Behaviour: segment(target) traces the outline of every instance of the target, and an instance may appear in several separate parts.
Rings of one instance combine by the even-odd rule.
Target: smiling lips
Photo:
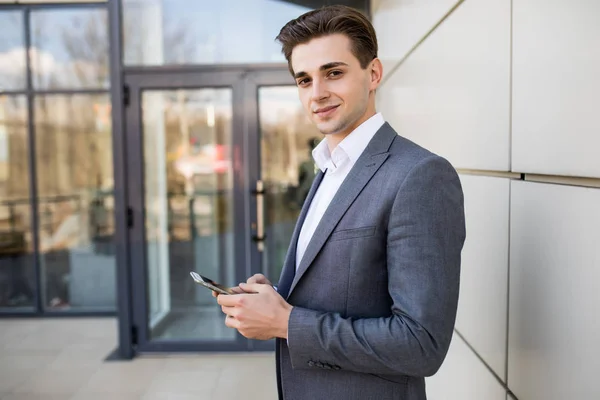
[[[318,109],[314,111],[315,112],[313,113],[322,118],[330,115],[340,106],[338,105],[333,105],[335,106],[330,106],[319,108]]]

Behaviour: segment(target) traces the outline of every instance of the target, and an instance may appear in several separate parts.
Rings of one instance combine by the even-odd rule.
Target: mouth
[[[331,115],[339,106],[340,105],[335,105],[333,106],[329,106],[316,109],[318,110],[313,111],[313,113],[320,117],[325,117]]]

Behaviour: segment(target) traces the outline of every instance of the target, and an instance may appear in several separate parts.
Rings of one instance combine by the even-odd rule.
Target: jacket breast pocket
[[[352,229],[349,229],[334,231],[331,236],[329,240],[334,241],[352,239],[372,236],[375,235],[376,230],[376,226],[370,226],[368,227],[364,227]]]

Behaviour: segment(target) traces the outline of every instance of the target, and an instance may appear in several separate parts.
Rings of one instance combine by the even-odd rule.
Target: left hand
[[[287,339],[288,322],[292,307],[275,291],[271,285],[254,283],[256,284],[240,284],[240,288],[247,294],[219,295],[216,301],[222,306],[222,310],[227,316],[225,322],[226,326],[237,329],[244,337],[252,339],[266,340],[278,337]]]

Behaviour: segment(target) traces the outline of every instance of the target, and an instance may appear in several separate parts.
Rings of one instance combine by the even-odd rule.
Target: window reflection
[[[36,4],[43,3],[104,3],[108,1],[109,0],[11,0],[13,1],[8,0],[0,0],[0,4],[4,1],[6,2],[6,1],[15,3],[16,2],[22,4],[32,3]]]
[[[125,65],[203,64],[284,62],[280,46],[273,40],[283,25],[288,21],[311,9],[289,2],[274,0],[229,0],[207,1],[169,0],[123,0]]]
[[[110,106],[108,95],[54,95],[35,97],[35,121],[40,248],[45,292],[46,306],[53,307],[98,308],[113,308],[115,304],[115,266],[113,236],[114,232],[113,214],[114,210]]]
[[[265,203],[266,217],[266,250],[263,259],[263,270],[267,272],[272,279],[277,279],[280,274],[296,221],[316,173],[315,165],[312,158],[312,150],[323,137],[306,115],[298,99],[297,87],[293,86],[263,87],[259,91],[262,178],[265,184],[266,194]]]
[[[144,163],[145,236],[149,301],[148,321],[151,337],[165,339],[233,340],[236,334],[221,323],[222,313],[209,291],[200,289],[188,276],[191,269],[229,286],[235,285],[233,200],[233,174],[230,155],[232,140],[232,91],[228,88],[206,88],[191,90],[143,91],[142,96]]]
[[[30,49],[33,85],[37,89],[108,88],[109,84],[108,20],[106,9],[85,9],[64,9],[37,11],[31,12],[31,32],[32,48]]]
[[[22,12],[18,11],[1,11],[0,17],[0,91],[17,90],[24,89],[26,85],[26,62],[24,32],[24,21]]]
[[[28,307],[33,305],[34,299],[33,292],[34,288],[30,202],[28,163],[27,118],[26,100],[24,96],[0,96],[0,307]]]
[[[360,9],[365,8],[367,2],[363,0],[231,0],[205,1],[179,0],[122,0],[123,14],[124,64],[129,65],[205,64],[270,63],[280,63],[285,62],[280,45],[274,40],[283,25],[289,21],[314,8],[329,4],[344,4]]]

